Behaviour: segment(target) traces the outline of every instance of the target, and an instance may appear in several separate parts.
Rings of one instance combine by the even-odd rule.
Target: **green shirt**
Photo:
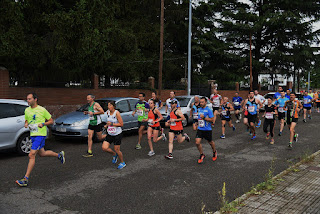
[[[38,105],[37,107],[33,108],[29,107],[25,109],[25,120],[28,122],[30,130],[30,136],[47,136],[47,128],[48,127],[44,126],[41,128],[40,128],[36,125],[43,123],[44,123],[51,118],[51,114],[43,107]]]
[[[95,126],[100,124],[101,122],[101,120],[100,115],[94,115],[90,116],[89,114],[89,124]],[[88,111],[89,112],[94,112],[92,113],[98,112],[94,110],[95,101],[91,106],[90,106],[89,104]]]
[[[147,102],[143,101],[144,102],[138,101],[140,102],[137,102],[135,106],[137,115],[138,115],[138,121],[140,121],[140,122],[145,119],[148,119],[148,114],[146,114],[146,109],[150,109],[149,104]]]

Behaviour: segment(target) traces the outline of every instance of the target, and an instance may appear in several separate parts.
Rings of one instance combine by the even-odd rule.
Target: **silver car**
[[[25,155],[30,153],[31,146],[31,142],[29,129],[24,128],[25,121],[24,112],[28,105],[27,101],[18,100],[4,99],[0,99],[0,149],[6,149],[15,148],[19,154]]]
[[[196,95],[193,95],[189,96],[177,96],[175,97],[179,102],[181,110],[184,115],[186,119],[187,120],[182,121],[182,125],[185,127],[186,126],[190,123],[192,122],[192,117],[191,119],[189,118],[192,105],[192,104],[194,101],[194,96]],[[166,103],[164,100],[163,107],[160,111],[160,112],[163,116],[164,120],[165,119],[168,117],[169,113],[165,113],[166,106],[165,108]],[[207,97],[206,96],[207,102],[207,106],[211,109],[212,109],[212,105]],[[197,95],[200,97],[202,96]]]
[[[56,136],[67,137],[87,137],[88,135],[89,116],[84,114],[83,112],[88,110],[89,105],[85,104],[77,110],[75,111],[61,116],[55,120],[51,128],[52,134]],[[138,129],[138,124],[137,115],[132,116],[132,112],[135,108],[135,104],[138,102],[138,98],[124,97],[112,97],[106,98],[96,100],[95,102],[98,102],[104,110],[106,114],[100,115],[103,122],[107,122],[107,116],[106,112],[108,108],[107,106],[110,101],[115,101],[116,105],[116,108],[120,113],[124,123],[124,126],[122,127],[123,131],[133,130],[134,129]]]

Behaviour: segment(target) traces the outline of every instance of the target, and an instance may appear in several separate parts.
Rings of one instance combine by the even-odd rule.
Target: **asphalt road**
[[[144,137],[141,150],[134,149],[138,136],[134,133],[127,133],[122,142],[122,149],[127,165],[123,170],[117,170],[115,165],[111,163],[112,156],[103,152],[100,143],[95,143],[93,149],[95,157],[83,159],[82,155],[86,150],[86,142],[80,140],[48,141],[45,148],[57,151],[64,150],[66,154],[66,162],[63,166],[56,158],[36,158],[36,165],[29,182],[29,186],[25,188],[18,187],[14,181],[23,177],[28,163],[28,158],[19,156],[12,152],[0,152],[0,213],[122,213],[200,213],[202,204],[206,204],[206,210],[214,211],[220,208],[219,192],[222,188],[224,182],[226,182],[227,198],[231,201],[246,192],[254,185],[263,182],[273,159],[275,159],[275,174],[279,173],[295,162],[304,154],[310,154],[320,149],[320,134],[319,130],[320,114],[314,113],[313,119],[304,124],[300,117],[297,130],[300,136],[299,140],[294,146],[292,150],[288,150],[289,134],[286,126],[282,137],[275,136],[275,145],[270,145],[261,128],[257,132],[257,139],[252,142],[243,124],[236,124],[237,129],[234,133],[229,127],[226,131],[226,139],[219,139],[221,132],[221,124],[219,119],[212,133],[218,150],[218,159],[215,163],[211,159],[212,153],[208,144],[203,140],[204,150],[207,157],[202,165],[197,165],[198,152],[194,144],[195,133],[189,125],[185,130],[191,137],[193,141],[174,145],[174,160],[166,160],[163,156],[167,154],[167,142],[162,141],[154,144],[156,155],[152,157],[147,156],[148,150],[146,137]],[[276,134],[278,134],[279,122],[276,126]]]

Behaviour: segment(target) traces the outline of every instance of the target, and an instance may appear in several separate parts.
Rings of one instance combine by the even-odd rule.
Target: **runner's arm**
[[[38,127],[42,128],[44,126],[52,125],[53,123],[54,122],[52,118],[51,118],[44,123],[38,124]]]
[[[154,121],[156,123],[161,121],[162,119],[163,121],[163,116],[162,115],[158,109],[155,109],[156,114],[158,115],[158,119]]]
[[[123,126],[123,120],[121,116],[119,111],[116,112],[116,117],[118,121],[118,123],[112,123],[112,126],[121,127]]]
[[[185,116],[183,114],[180,110],[177,110],[177,114],[180,118],[179,119],[175,119],[175,121],[181,121],[185,120]]]
[[[104,110],[103,109],[100,105],[99,103],[95,103],[95,107],[98,112],[93,112],[93,115],[99,115],[104,114]]]
[[[26,119],[25,122],[24,127],[27,128],[28,126],[28,121]]]
[[[234,111],[234,109],[233,105],[229,103],[230,111]]]

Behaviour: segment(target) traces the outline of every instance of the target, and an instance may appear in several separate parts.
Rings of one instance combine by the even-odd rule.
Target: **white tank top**
[[[108,126],[107,131],[109,135],[113,136],[120,135],[118,134],[122,133],[122,128],[120,127],[112,126]],[[116,109],[112,115],[110,115],[110,111],[108,109],[107,114],[107,122],[118,123],[120,122],[117,120],[116,113],[118,112]]]

